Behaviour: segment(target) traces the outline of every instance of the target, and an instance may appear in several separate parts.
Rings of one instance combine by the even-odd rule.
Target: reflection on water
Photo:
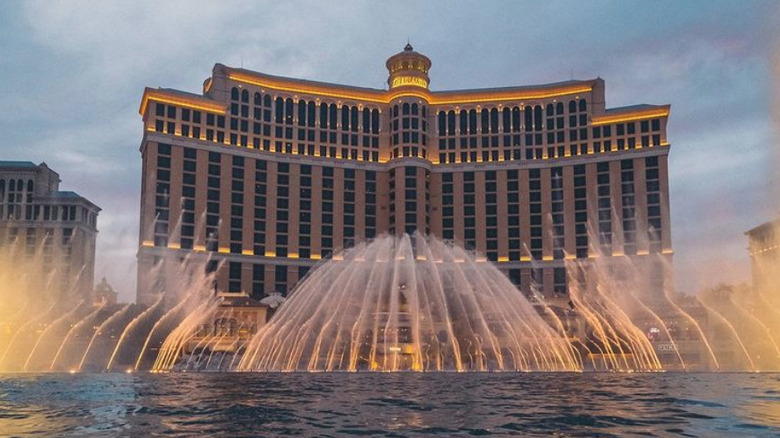
[[[34,436],[90,435],[109,436],[146,436],[160,432],[183,436],[206,434],[234,436],[269,436],[292,435],[317,436],[371,435],[396,437],[441,435],[546,436],[556,432],[567,436],[623,436],[633,434],[660,436],[682,434],[691,436],[780,435],[780,375],[774,374],[479,374],[317,374],[100,374],[0,376],[0,434]]]

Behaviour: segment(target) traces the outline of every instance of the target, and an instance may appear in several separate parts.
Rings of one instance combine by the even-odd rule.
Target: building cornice
[[[230,80],[270,89],[308,95],[329,97],[337,99],[387,104],[398,98],[407,97],[416,97],[424,99],[431,105],[462,104],[492,101],[510,101],[532,99],[541,99],[590,92],[596,84],[597,80],[573,81],[552,84],[488,89],[441,91],[433,92],[417,87],[401,87],[390,90],[378,90],[280,77],[224,67],[225,73]]]
[[[227,109],[226,105],[215,101],[206,97],[182,93],[174,90],[160,89],[155,89],[147,87],[144,91],[139,109],[139,113],[144,116],[147,108],[150,101],[173,104],[188,108],[221,114],[225,114]]]

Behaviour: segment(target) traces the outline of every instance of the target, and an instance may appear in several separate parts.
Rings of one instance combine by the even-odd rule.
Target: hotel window
[[[232,169],[231,192],[230,234],[230,252],[239,255],[242,251],[244,206],[245,202],[244,197],[244,168],[245,158],[238,156],[233,156]]]
[[[442,238],[450,240],[454,239],[454,183],[453,173],[442,173]]]
[[[157,177],[155,193],[155,212],[154,235],[154,245],[164,247],[168,246],[169,230],[170,194],[171,172],[171,146],[167,144],[158,144],[157,167]],[[19,193],[24,189],[20,179],[17,186]],[[8,213],[12,212],[11,206]]]
[[[567,295],[567,276],[565,267],[557,267],[553,269],[553,291],[554,295]]]
[[[255,255],[265,255],[265,237],[267,190],[267,166],[266,161],[260,160],[255,160],[255,186],[254,193],[255,199],[254,205],[254,221],[253,250]]]
[[[521,249],[522,249],[520,221],[520,198],[519,175],[519,171],[515,169],[507,171],[507,223],[508,227],[507,231],[509,252],[508,257],[510,261],[519,261],[521,258]],[[519,277],[517,283],[519,286]]]
[[[276,292],[280,292],[283,296],[287,297],[287,281],[288,277],[287,272],[287,266],[283,265],[276,265],[275,268],[275,278],[274,288]]]
[[[322,189],[322,200],[321,241],[321,254],[323,258],[329,257],[333,250],[333,201],[323,201],[326,199],[333,199],[334,193],[334,168],[330,167],[322,167],[323,174],[321,187]]]
[[[531,257],[536,260],[541,260],[543,247],[542,236],[542,207],[541,184],[541,173],[540,169],[529,169],[529,203],[530,213],[529,217],[530,227],[530,247]]]
[[[355,196],[356,174],[355,169],[348,168],[343,170],[344,174],[343,213],[343,248],[349,248],[355,245]]]
[[[366,171],[365,172],[365,237],[369,239],[376,237],[376,213],[377,207],[376,194],[377,190],[376,175],[376,171]]]
[[[280,257],[286,257],[288,254],[288,234],[289,206],[289,181],[290,165],[287,163],[277,163],[276,200],[277,198],[276,219],[276,255]]]
[[[589,243],[588,236],[587,186],[586,173],[586,165],[576,165],[573,170],[574,172],[574,213],[575,235],[575,249],[577,258],[588,258],[588,247]]]
[[[551,169],[551,179],[550,183],[551,191],[552,246],[553,258],[559,260],[564,258],[564,205],[563,182],[563,169],[560,167],[555,167]]]
[[[632,159],[621,160],[622,221],[624,248],[624,253],[628,255],[635,255],[637,251],[636,238],[636,222],[635,199],[634,174],[634,163]]]
[[[257,299],[261,299],[264,295],[264,265],[260,264],[252,264],[252,298]]]
[[[220,198],[221,162],[221,154],[217,152],[209,152],[208,157],[208,183],[207,196],[206,233],[206,249],[210,251],[218,251],[218,229],[220,213],[220,207],[219,202]]]
[[[463,187],[463,201],[464,233],[464,242],[467,249],[474,249],[477,247],[476,240],[476,219],[475,172],[464,172],[463,175],[464,182]]]
[[[497,172],[493,170],[489,170],[484,173],[485,177],[485,214],[486,234],[487,238],[486,243],[486,255],[489,260],[494,261],[498,261],[498,207]]]
[[[650,252],[656,253],[661,251],[662,239],[661,204],[661,195],[658,157],[645,157],[646,175],[647,205],[648,229],[650,245]]]
[[[241,272],[242,270],[241,263],[237,262],[229,262],[228,267],[229,275],[228,288],[228,292],[241,292]]]
[[[182,175],[181,222],[181,230],[180,247],[183,249],[193,249],[195,226],[195,196],[197,173],[197,150],[184,147],[183,152]]]
[[[311,254],[311,231],[312,187],[312,167],[309,165],[301,165],[299,183],[300,190],[299,197],[299,226],[298,235],[299,233],[298,252],[300,258],[309,258]]]
[[[601,251],[608,256],[612,253],[612,221],[610,181],[609,162],[599,162],[597,165],[597,204],[599,244],[601,245]]]

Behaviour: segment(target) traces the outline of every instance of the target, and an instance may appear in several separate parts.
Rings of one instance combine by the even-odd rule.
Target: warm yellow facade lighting
[[[414,86],[418,87],[427,88],[428,84],[424,78],[413,76],[398,76],[392,79],[391,88],[394,88],[402,86]]]
[[[201,99],[180,97],[172,93],[168,93],[162,90],[146,89],[143,96],[139,112],[142,116],[145,115],[149,101],[172,104],[192,109],[223,114],[227,113],[225,105],[217,103],[205,98]]]
[[[614,115],[598,116],[594,116],[591,124],[594,126],[632,121],[651,118],[656,118],[667,117],[669,114],[669,108],[665,108],[661,109],[656,109],[633,111]]]
[[[287,81],[261,77],[244,73],[233,72],[228,74],[229,80],[255,85],[262,88],[271,88],[278,91],[285,91],[295,93],[323,96],[340,99],[380,103],[388,103],[395,99],[402,97],[418,97],[433,105],[463,103],[474,103],[488,101],[506,101],[528,99],[539,99],[588,92],[592,91],[592,86],[575,85],[554,87],[532,90],[485,91],[478,93],[467,93],[452,92],[430,93],[425,90],[418,92],[405,92],[395,93],[391,91],[352,90],[335,86],[330,86],[322,84],[297,84]],[[428,87],[418,84],[419,87]]]

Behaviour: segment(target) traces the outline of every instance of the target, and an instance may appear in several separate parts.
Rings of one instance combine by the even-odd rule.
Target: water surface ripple
[[[191,374],[84,374],[0,375],[0,436],[191,436],[196,435],[242,437],[308,436],[329,437],[356,436],[406,437],[413,436],[699,436],[780,436],[780,374],[622,374],[518,373],[487,374],[261,373]]]

